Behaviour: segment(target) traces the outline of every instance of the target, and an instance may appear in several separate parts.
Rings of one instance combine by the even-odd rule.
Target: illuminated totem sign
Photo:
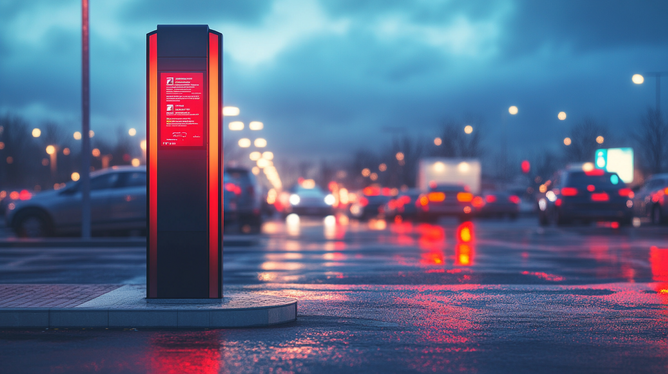
[[[598,149],[595,153],[595,160],[594,164],[596,168],[604,170],[608,172],[615,172],[624,183],[632,183],[634,178],[634,153],[632,148],[610,148],[608,149]]]
[[[214,299],[222,297],[222,209],[221,205],[222,151],[222,68],[222,35],[204,25],[159,25],[157,30],[147,34],[147,158],[148,171],[147,299]]]

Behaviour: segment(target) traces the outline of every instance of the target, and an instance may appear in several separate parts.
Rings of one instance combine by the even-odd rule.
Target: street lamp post
[[[643,74],[649,76],[654,76],[656,81],[656,113],[657,119],[660,119],[660,80],[661,76],[665,76],[668,75],[668,72],[649,72]],[[640,74],[636,74],[632,76],[632,81],[636,84],[644,84],[644,76]]]
[[[90,107],[89,52],[89,4],[88,0],[82,0],[82,154],[81,180],[82,202],[81,208],[82,210],[82,233],[81,231],[82,238],[88,239],[91,235],[91,215],[90,192],[90,117]]]
[[[53,145],[48,145],[46,148],[46,153],[49,154],[50,158],[50,167],[52,180],[55,182],[56,178],[57,166],[57,148]]]

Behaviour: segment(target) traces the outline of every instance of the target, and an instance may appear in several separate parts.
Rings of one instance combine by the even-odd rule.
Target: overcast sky
[[[145,35],[159,24],[207,24],[224,35],[224,104],[240,107],[242,121],[258,120],[265,123],[264,136],[277,156],[303,159],[313,157],[340,157],[353,150],[385,144],[398,132],[433,138],[444,120],[472,114],[484,118],[486,145],[497,148],[503,121],[507,121],[510,147],[518,152],[536,152],[546,148],[557,148],[573,123],[589,115],[606,122],[614,133],[622,134],[655,99],[654,79],[648,77],[643,85],[633,85],[631,75],[651,71],[668,71],[668,1],[556,0],[437,1],[375,0],[178,1],[90,0],[92,129],[100,136],[114,136],[116,126],[136,127],[142,139],[145,133]],[[63,124],[71,133],[80,127],[80,1],[63,0],[0,0],[0,113],[12,112],[23,115],[36,125],[47,118]],[[668,112],[668,81],[665,77],[663,105]],[[519,114],[510,118],[507,113],[509,105],[518,105]],[[556,119],[559,111],[568,113],[565,122]]]

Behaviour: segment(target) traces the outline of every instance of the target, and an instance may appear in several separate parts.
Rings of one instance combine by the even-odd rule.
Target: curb
[[[147,303],[145,297],[145,285],[126,285],[75,307],[54,307],[48,308],[32,307],[0,308],[0,328],[130,328],[134,327],[153,328],[223,328],[266,327],[295,321],[297,316],[297,299],[245,293],[231,293],[218,303],[185,303],[181,300],[174,300],[171,305],[167,299],[159,303]]]

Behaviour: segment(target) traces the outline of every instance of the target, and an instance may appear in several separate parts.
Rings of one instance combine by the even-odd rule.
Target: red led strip
[[[209,33],[209,134],[208,138],[209,144],[208,156],[209,172],[209,263],[209,298],[219,298],[219,264],[219,198],[220,194],[219,187],[219,91],[219,38],[217,34]]]
[[[157,141],[157,100],[157,34],[149,35],[149,59],[148,90],[149,100],[148,107],[149,127],[148,131],[149,139],[148,147],[149,177],[149,213],[149,239],[148,282],[148,298],[157,298],[158,294],[157,289],[157,157],[157,150],[158,146]]]

